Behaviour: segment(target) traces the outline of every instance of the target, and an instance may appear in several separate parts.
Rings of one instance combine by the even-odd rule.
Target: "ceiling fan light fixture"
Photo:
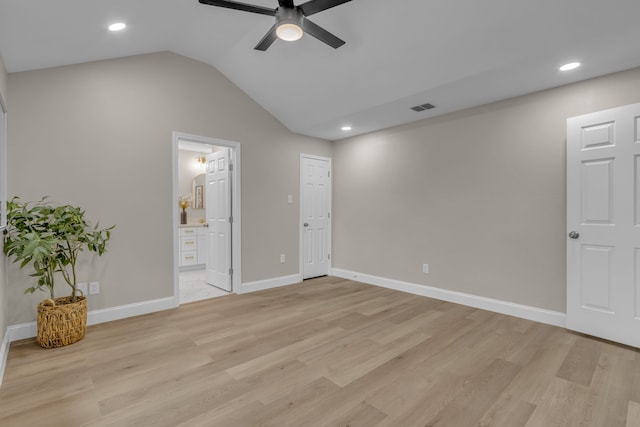
[[[285,41],[297,41],[302,37],[304,33],[302,29],[299,25],[292,23],[283,23],[277,27],[276,32],[278,38]]]

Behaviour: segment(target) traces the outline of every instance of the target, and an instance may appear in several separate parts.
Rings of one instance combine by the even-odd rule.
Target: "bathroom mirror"
[[[192,206],[193,209],[204,209],[205,205],[205,200],[204,202],[205,196],[204,192],[205,178],[205,174],[198,174],[192,181],[192,193],[194,196]]]

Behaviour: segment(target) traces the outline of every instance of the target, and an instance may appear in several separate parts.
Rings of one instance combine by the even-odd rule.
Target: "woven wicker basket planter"
[[[60,347],[71,344],[82,339],[85,335],[86,331],[87,313],[87,304],[86,297],[82,296],[77,296],[75,302],[71,302],[71,297],[64,297],[44,300],[38,306],[37,331],[37,341],[41,347],[48,348]]]

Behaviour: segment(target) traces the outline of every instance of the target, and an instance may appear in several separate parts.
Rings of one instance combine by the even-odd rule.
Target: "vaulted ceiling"
[[[527,1],[505,0],[355,0],[312,16],[311,20],[346,41],[337,51],[307,35],[297,42],[276,41],[265,53],[252,49],[274,22],[272,17],[198,4],[198,0],[0,0],[0,49],[9,73],[166,50],[211,64],[294,132],[331,140],[336,140],[584,79],[640,66],[640,0],[547,0]],[[557,67],[573,60],[584,64],[572,72],[560,72]],[[116,21],[127,22],[126,30],[110,34],[106,25]],[[243,0],[247,3],[276,8],[277,0]],[[437,108],[416,113],[409,108],[427,102]],[[352,130],[344,133],[340,127],[351,124]]]

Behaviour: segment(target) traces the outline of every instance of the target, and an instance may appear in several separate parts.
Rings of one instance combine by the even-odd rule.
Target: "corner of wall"
[[[2,260],[0,263],[0,342],[3,344],[0,344],[0,383],[1,385],[4,372],[9,346],[8,335],[7,331],[8,317],[7,290],[6,258],[2,253]],[[7,79],[8,75],[3,60],[1,51],[0,54],[0,103],[7,109]]]

